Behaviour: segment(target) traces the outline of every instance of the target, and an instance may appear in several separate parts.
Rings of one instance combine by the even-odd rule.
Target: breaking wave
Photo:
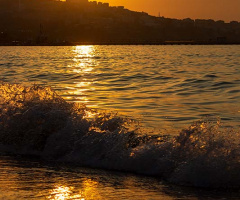
[[[64,99],[57,95],[55,91],[49,87],[35,85],[28,87],[16,84],[0,83],[0,150],[1,152],[25,155],[35,155],[47,160],[76,163],[81,166],[86,166],[105,169],[124,171],[156,176],[168,181],[176,184],[200,187],[240,187],[240,135],[239,131],[228,129],[222,129],[220,121],[201,120],[196,122],[186,129],[181,131],[178,136],[172,137],[165,135],[149,135],[140,128],[137,123],[130,119],[121,116],[115,113],[98,112],[97,110],[87,108],[84,104],[68,103]]]

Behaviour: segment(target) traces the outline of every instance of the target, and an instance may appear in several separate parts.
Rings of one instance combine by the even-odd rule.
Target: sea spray
[[[212,122],[206,120],[202,120],[194,123],[187,129],[180,131],[179,135],[175,137],[171,137],[159,134],[153,136],[146,134],[139,134],[139,127],[131,120],[114,113],[106,113],[88,108],[83,104],[69,103],[59,96],[56,93],[52,88],[35,85],[28,87],[16,84],[0,83],[0,151],[16,154],[40,156],[43,159],[49,160],[75,163],[82,166],[124,171],[156,176],[160,177],[173,183],[199,187],[240,187],[240,143],[239,138],[240,134],[238,131],[229,129],[222,129],[220,121]]]
[[[240,133],[230,129],[221,129],[219,121],[215,124],[207,121],[200,121],[195,123],[186,130],[183,130],[178,137],[174,138],[173,147],[173,153],[174,159],[177,163],[177,167],[171,175],[170,181],[185,185],[190,185],[206,187],[220,186],[227,187],[239,187],[240,173],[239,174],[240,164]]]

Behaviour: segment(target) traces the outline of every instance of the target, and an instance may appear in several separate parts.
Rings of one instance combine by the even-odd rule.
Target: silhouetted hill
[[[180,43],[187,44],[217,44],[240,43],[240,23],[233,21],[227,24],[223,21],[205,20],[197,19],[199,20],[185,19],[181,20],[150,16],[147,13],[130,11],[122,6],[116,7],[110,7],[108,3],[95,2],[88,2],[88,0],[68,0],[65,2],[54,0],[0,0],[0,44],[5,45],[47,45],[82,44],[176,44]]]

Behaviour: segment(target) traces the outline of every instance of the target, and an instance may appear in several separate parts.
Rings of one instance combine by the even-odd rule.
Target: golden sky
[[[240,0],[97,0],[103,2],[109,2],[111,6],[122,5],[131,10],[139,11],[143,11],[147,12],[152,15],[158,16],[159,11],[160,15],[171,18],[185,18],[189,17],[195,19],[210,19],[230,21],[237,20],[235,21],[240,21]]]

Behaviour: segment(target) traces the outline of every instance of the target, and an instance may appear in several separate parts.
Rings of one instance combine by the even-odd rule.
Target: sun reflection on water
[[[94,181],[90,179],[87,179],[82,182],[78,183],[82,186],[78,188],[76,188],[72,186],[56,185],[54,189],[53,189],[48,193],[50,193],[47,199],[54,200],[59,200],[76,199],[80,200],[93,199],[101,199],[101,197],[98,191],[97,185],[98,187],[98,182]]]
[[[71,88],[67,88],[68,90],[66,99],[69,100],[82,103],[89,103],[89,101],[87,93],[95,90],[95,87],[92,85],[95,83],[91,75],[92,74],[94,73],[94,67],[98,64],[95,58],[95,54],[96,48],[97,47],[89,45],[91,46],[79,46],[73,47],[74,58],[73,59],[74,63],[68,66],[71,70],[73,74],[75,74],[80,78],[74,80],[74,86],[71,86]],[[90,105],[94,107],[96,105]],[[79,79],[79,81],[75,81],[78,80]]]
[[[102,199],[100,193],[99,195],[98,182],[94,181],[90,179],[86,179],[83,183],[83,196],[87,199]]]
[[[58,200],[75,199],[84,200],[86,199],[82,198],[82,194],[72,194],[72,192],[74,189],[74,187],[58,186],[56,186],[56,188],[52,190],[50,195],[49,195],[48,199],[54,200]]]

